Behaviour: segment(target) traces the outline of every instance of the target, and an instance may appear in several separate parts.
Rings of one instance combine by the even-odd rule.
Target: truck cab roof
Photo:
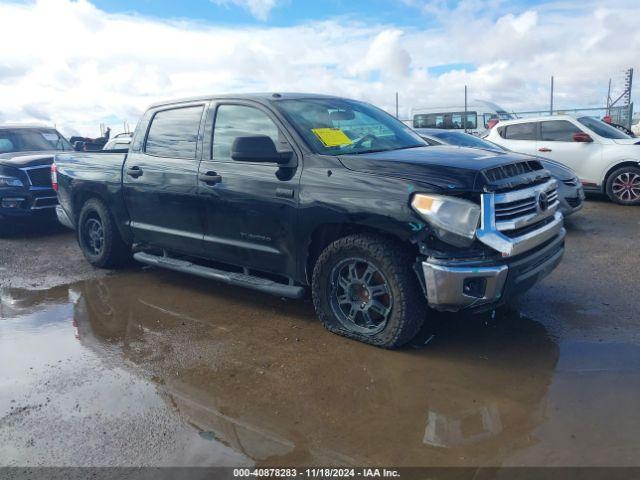
[[[309,93],[300,93],[262,92],[256,93],[228,94],[215,94],[200,96],[183,98],[157,102],[148,107],[153,108],[185,103],[200,102],[198,101],[227,100],[231,99],[240,100],[249,100],[263,103],[272,101],[316,98],[320,99],[333,98],[343,98],[338,96]]]

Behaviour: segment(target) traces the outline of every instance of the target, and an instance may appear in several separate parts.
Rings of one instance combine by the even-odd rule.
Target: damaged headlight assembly
[[[24,186],[23,182],[19,179],[14,177],[0,175],[0,188],[17,187],[22,187]]]
[[[432,228],[436,236],[442,241],[458,247],[470,246],[474,239],[481,213],[480,206],[470,201],[458,198],[434,194],[415,194],[412,200],[411,206]]]

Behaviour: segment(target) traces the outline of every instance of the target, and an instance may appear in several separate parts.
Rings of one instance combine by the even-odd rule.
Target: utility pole
[[[606,105],[607,109],[606,110],[606,115],[609,116],[610,116],[611,112],[610,110],[611,104],[611,83],[612,81],[610,77],[608,85],[608,89]]]
[[[399,95],[397,91],[395,94],[395,101],[396,117],[398,120],[399,116]]]
[[[551,76],[551,82],[550,101],[550,115],[553,115],[554,107],[554,76]]]
[[[628,107],[627,120],[627,128],[631,128],[632,124],[633,108],[632,95],[633,73],[633,68],[630,68],[628,72],[627,77],[628,78],[626,88],[627,86],[627,103]]]

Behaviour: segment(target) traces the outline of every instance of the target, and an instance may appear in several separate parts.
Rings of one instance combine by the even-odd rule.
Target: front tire
[[[124,265],[128,262],[131,256],[131,247],[124,242],[115,224],[112,216],[108,208],[101,200],[94,198],[87,201],[83,206],[79,215],[77,228],[78,240],[81,249],[86,259],[93,265],[100,268],[112,268]]]
[[[631,166],[625,166],[616,170],[608,177],[606,185],[606,192],[609,198],[614,202],[623,205],[640,205],[640,168]]]
[[[426,301],[420,287],[412,266],[414,259],[395,241],[377,235],[352,235],[339,239],[328,246],[320,256],[315,266],[312,281],[312,295],[317,314],[329,331],[370,344],[391,349],[400,347],[412,340],[423,324],[426,314]]]

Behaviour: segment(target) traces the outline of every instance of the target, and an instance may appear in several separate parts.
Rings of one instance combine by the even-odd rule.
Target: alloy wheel
[[[97,256],[101,254],[104,247],[104,231],[102,223],[98,218],[93,217],[86,220],[84,227],[84,244],[90,253]]]
[[[633,172],[624,172],[619,175],[613,180],[611,188],[614,195],[622,201],[631,202],[640,200],[640,175]]]
[[[355,258],[351,258],[340,261],[332,270],[330,276],[331,286],[331,306],[335,315],[345,328],[360,333],[372,335],[382,331],[388,322],[393,306],[393,298],[390,287],[386,278],[380,270],[367,260]]]

